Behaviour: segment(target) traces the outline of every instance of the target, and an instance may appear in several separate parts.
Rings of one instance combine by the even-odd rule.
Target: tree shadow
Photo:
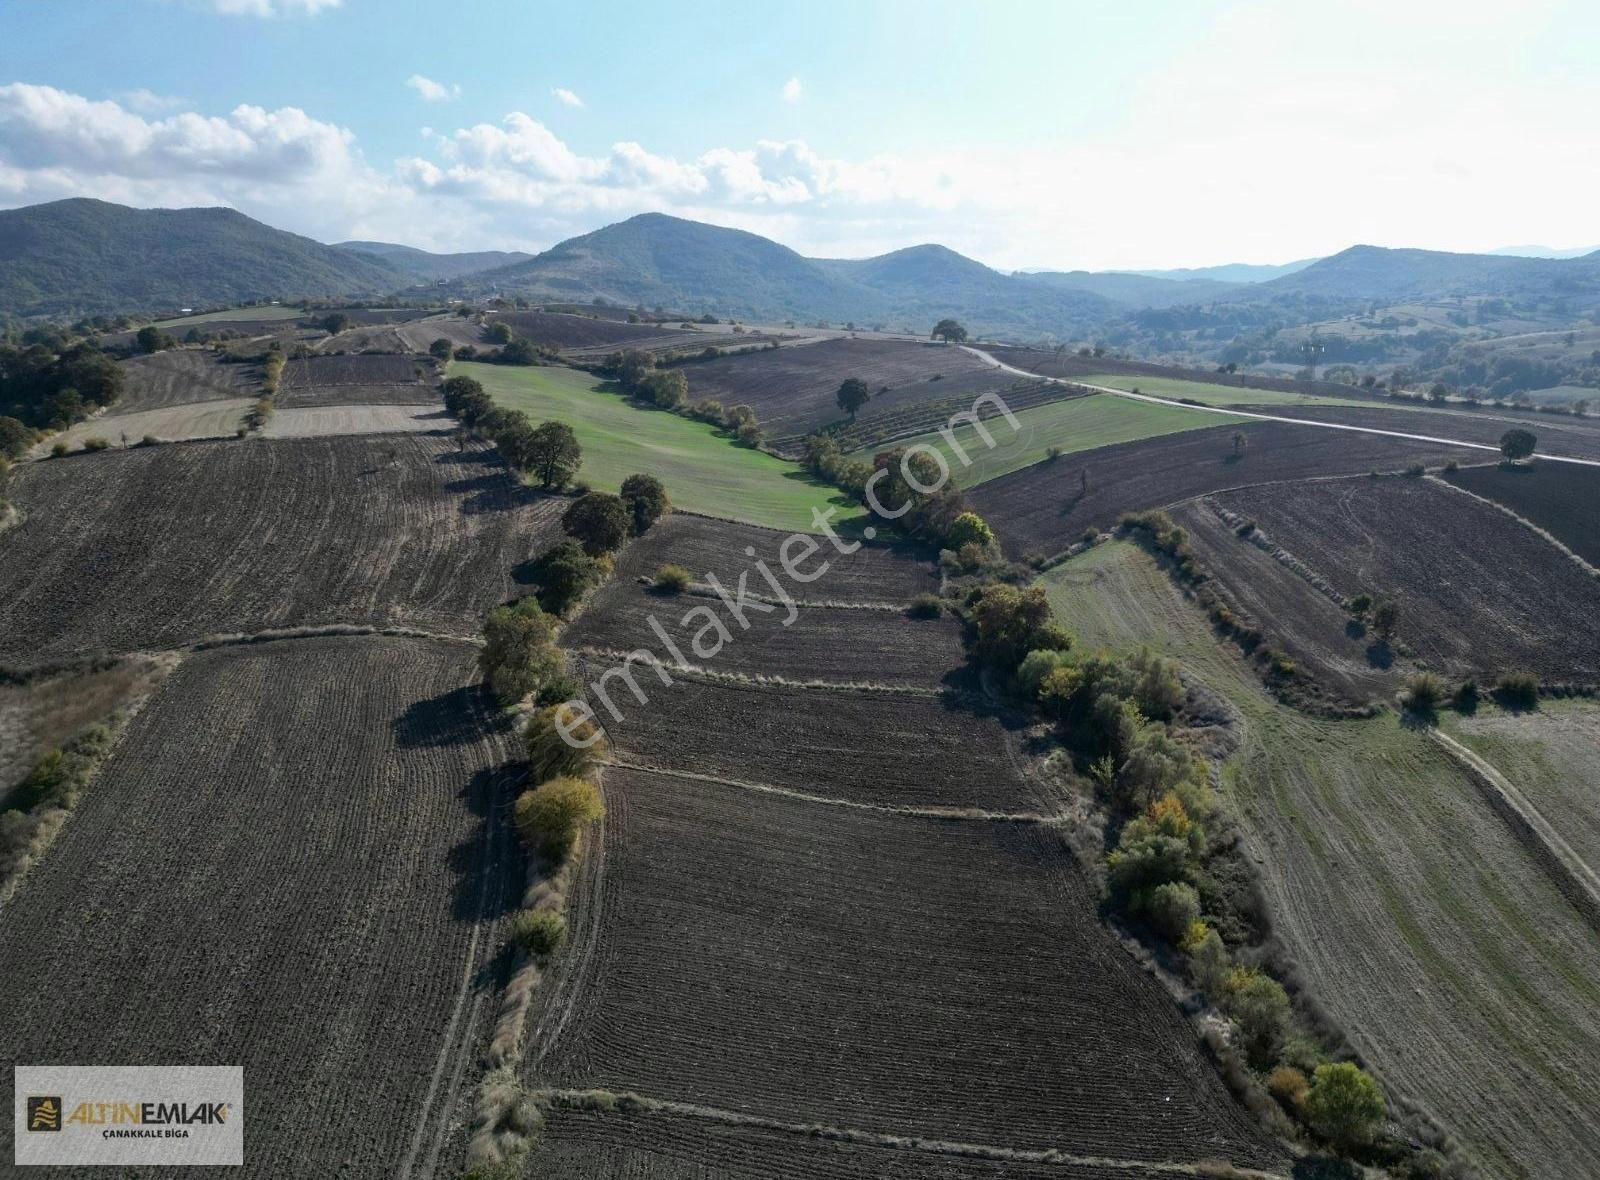
[[[1292,1180],[1359,1180],[1362,1170],[1352,1162],[1318,1154],[1304,1157],[1296,1161],[1291,1170]]]
[[[1358,619],[1352,618],[1345,624],[1345,633],[1348,638],[1358,641],[1366,637],[1368,629],[1365,623]]]
[[[486,734],[509,732],[513,724],[510,714],[494,709],[481,685],[473,684],[455,688],[432,698],[412,702],[390,725],[396,741],[401,748],[439,748],[477,741]]]
[[[1393,666],[1395,657],[1393,650],[1388,641],[1380,639],[1369,644],[1365,650],[1366,659],[1369,665],[1375,668],[1386,670]]]
[[[471,813],[481,821],[447,852],[446,862],[456,877],[452,907],[453,918],[466,922],[492,921],[515,910],[520,900],[524,861],[511,830],[510,807],[526,776],[520,763],[478,769],[462,788],[461,795]],[[492,958],[483,966],[485,971],[498,971],[502,967]]]

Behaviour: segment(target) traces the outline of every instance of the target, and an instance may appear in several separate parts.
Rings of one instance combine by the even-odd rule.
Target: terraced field
[[[1277,929],[1334,1018],[1390,1085],[1456,1133],[1491,1176],[1555,1179],[1600,1172],[1600,1142],[1587,1132],[1588,1079],[1600,1066],[1600,970],[1593,955],[1594,933],[1482,793],[1425,735],[1402,728],[1392,715],[1344,722],[1309,717],[1272,702],[1249,670],[1214,639],[1204,618],[1144,553],[1127,542],[1103,544],[1056,567],[1042,578],[1058,615],[1087,642],[1122,648],[1149,643],[1179,658],[1188,672],[1229,702],[1237,716],[1239,747],[1224,769],[1224,782],[1257,853]]]
[[[44,860],[35,868],[0,920],[0,961],[6,965],[0,1041],[17,1060],[155,1064],[242,1063],[250,1087],[245,1176],[432,1174],[453,1129],[463,1067],[480,1051],[497,920],[515,887],[508,835],[493,817],[504,786],[493,774],[507,750],[473,704],[473,648],[455,643],[368,637],[303,640],[226,647],[191,655],[140,714]]]
[[[1593,623],[1600,606],[1600,584],[1541,536],[1499,511],[1429,480],[1386,477],[1294,483],[1221,493],[1213,501],[1238,515],[1249,519],[1346,597],[1364,592],[1393,598],[1401,608],[1399,635],[1420,663],[1451,676],[1476,676],[1490,682],[1507,672],[1530,671],[1546,682],[1600,683],[1600,635]],[[1233,580],[1231,553],[1248,544],[1235,537],[1230,548],[1208,555],[1223,581]],[[1265,604],[1273,620],[1289,620],[1301,607],[1299,600]]]
[[[448,440],[432,435],[391,436],[189,443],[28,464],[15,472],[11,492],[25,519],[0,534],[0,663],[34,663],[100,650],[152,650],[191,642],[208,635],[336,623],[413,627],[452,634],[474,634],[482,611],[519,590],[510,573],[560,534],[558,518],[565,503],[520,488],[490,451],[456,451]]]
[[[1086,527],[1110,528],[1124,512],[1176,503],[1207,492],[1309,477],[1402,469],[1415,458],[1440,463],[1452,453],[1448,449],[1396,439],[1253,420],[1238,426],[1219,426],[1084,451],[1055,462],[1038,463],[978,485],[968,494],[973,507],[992,524],[1010,556],[1019,557],[1031,551],[1047,556],[1061,552],[1078,539]],[[1231,436],[1242,432],[1248,445],[1237,458]]]
[[[937,820],[885,815],[614,767],[607,771],[604,846],[575,902],[574,927],[598,931],[578,967],[540,997],[525,1077],[534,1088],[621,1090],[779,1120],[1023,1149],[1051,1148],[1137,1160],[1229,1158],[1242,1163],[1279,1163],[1282,1157],[1225,1091],[1176,1007],[1100,927],[1090,895],[1058,833],[1041,825]]]
[[[740,446],[710,426],[674,415],[635,407],[618,393],[608,392],[588,373],[556,367],[529,368],[456,362],[450,371],[476,378],[497,403],[526,412],[534,420],[559,419],[572,424],[584,453],[579,478],[598,490],[615,491],[629,474],[646,473],[662,479],[675,505],[688,511],[791,531],[814,532],[813,510],[838,509],[835,524],[862,513],[835,489],[822,485],[793,465],[765,453]]]
[[[1600,515],[1593,510],[1600,501],[1600,469],[1573,465],[1535,462],[1532,466],[1509,469],[1498,466],[1465,467],[1443,476],[1451,484],[1496,502],[1543,529],[1592,565],[1600,566]]]

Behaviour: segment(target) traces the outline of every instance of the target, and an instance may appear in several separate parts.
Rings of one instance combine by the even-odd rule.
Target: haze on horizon
[[[711,2],[689,19],[660,7],[609,3],[566,12],[486,5],[443,21],[436,8],[362,0],[149,0],[123,7],[19,8],[7,14],[9,50],[0,66],[0,208],[84,195],[140,206],[230,205],[273,225],[327,241],[373,238],[438,250],[540,249],[639,212],[657,211],[761,233],[811,256],[856,257],[934,241],[1002,269],[1145,269],[1291,261],[1363,244],[1479,252],[1535,240],[1560,250],[1599,240],[1591,209],[1600,169],[1592,144],[1600,11],[1565,0],[1469,10],[1437,0],[1339,0],[1306,7],[1240,0],[848,6],[830,1],[766,12]]]

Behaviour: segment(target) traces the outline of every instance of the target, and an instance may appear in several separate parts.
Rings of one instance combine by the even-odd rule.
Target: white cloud
[[[570,89],[558,87],[552,91],[555,98],[564,105],[574,108],[583,108],[585,104],[579,96]]]
[[[803,92],[802,84],[799,78],[791,76],[781,89],[781,96],[787,103],[795,103],[799,101]]]
[[[342,4],[342,0],[210,0],[215,12],[226,15],[239,15],[269,18],[280,15],[304,14],[313,16],[326,9],[337,8]]]
[[[186,100],[180,97],[161,95],[144,88],[140,88],[124,92],[119,96],[122,102],[130,108],[139,112],[149,114],[177,109],[185,104]]]
[[[457,84],[446,85],[435,81],[419,74],[414,74],[406,80],[405,85],[415,90],[424,101],[431,102],[449,101],[460,96],[462,88]]]

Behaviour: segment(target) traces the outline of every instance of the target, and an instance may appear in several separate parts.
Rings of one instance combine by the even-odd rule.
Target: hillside
[[[924,320],[954,314],[975,330],[996,333],[1066,335],[1111,313],[1114,305],[1090,293],[1055,290],[1002,274],[941,246],[923,245],[863,260],[811,259],[758,235],[657,214],[644,214],[561,243],[532,260],[473,277],[464,290],[524,293],[537,298],[588,300],[597,296],[618,302],[768,319],[845,320],[922,328]]]
[[[385,260],[364,257],[272,228],[229,208],[136,209],[91,199],[70,199],[0,212],[0,312],[29,315],[171,310],[183,306],[211,306],[261,298],[385,293],[407,285],[410,279]]]
[[[533,255],[515,251],[484,251],[453,253],[434,253],[399,244],[358,240],[337,243],[334,248],[382,259],[419,281],[425,282],[454,279],[529,260]]]
[[[1573,259],[1546,259],[1499,255],[1453,253],[1356,245],[1294,273],[1271,280],[1234,295],[1237,299],[1264,300],[1287,295],[1331,299],[1398,301],[1475,294],[1553,298],[1600,294],[1600,252]]]
[[[1125,273],[1184,282],[1207,280],[1234,283],[1260,283],[1298,272],[1321,260],[1315,257],[1282,264],[1255,264],[1235,263],[1196,268],[1154,269],[1123,272],[1102,272],[1107,273]]]
[[[1131,273],[1074,271],[1070,272],[1045,271],[1019,274],[1024,281],[1046,285],[1058,289],[1086,293],[1134,308],[1159,308],[1223,298],[1242,287],[1242,283],[1203,278],[1183,280]]]

